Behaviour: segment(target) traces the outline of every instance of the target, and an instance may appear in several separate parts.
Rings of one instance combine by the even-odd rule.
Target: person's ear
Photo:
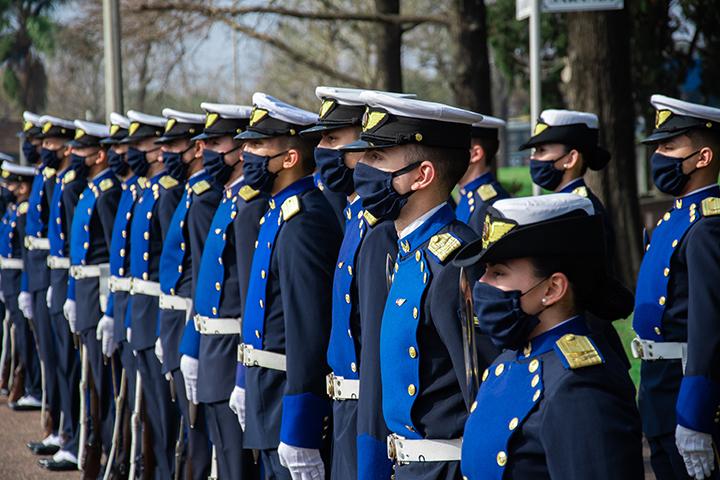
[[[562,300],[566,295],[570,287],[569,280],[564,273],[556,272],[547,279],[545,288],[541,302],[544,307],[548,307]]]
[[[300,152],[296,149],[290,149],[286,154],[283,159],[283,164],[282,162],[283,169],[288,169],[292,168],[296,165],[301,161],[301,157]]]
[[[698,160],[696,164],[696,168],[704,168],[711,164],[713,160],[714,156],[713,150],[708,147],[703,147],[700,151],[698,155]]]
[[[417,176],[411,185],[411,190],[416,191],[425,188],[430,185],[437,176],[437,172],[435,166],[432,162],[428,161],[422,161],[417,170]]]
[[[477,163],[485,159],[485,151],[483,147],[479,144],[473,144],[470,149],[470,164]]]
[[[202,158],[204,149],[205,147],[205,142],[199,140],[195,142],[194,147],[194,158],[198,159]],[[238,151],[242,152],[242,148]]]
[[[107,151],[101,148],[98,152],[97,157],[95,161],[95,165],[99,165],[103,163],[107,158]]]
[[[569,170],[573,169],[577,165],[580,160],[580,155],[577,150],[573,149],[566,155],[564,161],[563,165],[564,169]]]

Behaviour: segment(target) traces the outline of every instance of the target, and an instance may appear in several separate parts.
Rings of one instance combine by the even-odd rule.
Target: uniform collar
[[[441,229],[455,219],[454,212],[448,203],[444,202],[420,217],[400,233],[398,241],[400,254],[403,255],[415,250],[427,241]]]
[[[494,177],[491,171],[487,171],[478,177],[468,183],[464,186],[460,188],[460,192],[463,196],[468,192],[474,191],[482,185],[490,183],[494,181]]]
[[[575,189],[579,187],[586,186],[585,182],[583,177],[579,177],[579,178],[572,180],[561,187],[556,193],[572,193]]]
[[[302,193],[314,187],[315,185],[313,176],[307,176],[298,180],[286,187],[271,198],[272,202],[276,205],[281,205],[288,198],[294,195]]]
[[[348,203],[347,207],[344,210],[345,217],[349,221],[357,217],[361,214],[363,210],[361,201],[359,196],[357,196],[353,201]]]
[[[571,333],[581,335],[586,335],[590,333],[589,329],[587,326],[583,315],[577,315],[557,325],[545,332],[530,340],[529,344],[524,349],[516,351],[519,359],[536,357],[553,349],[557,340],[566,334]]]
[[[88,179],[89,182],[93,182],[97,179],[104,179],[107,175],[107,173],[112,171],[108,167],[97,174],[93,177]]]

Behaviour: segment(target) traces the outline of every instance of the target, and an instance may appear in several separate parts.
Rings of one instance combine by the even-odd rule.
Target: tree
[[[489,56],[487,41],[486,10],[484,0],[454,0],[454,10],[453,33],[455,57],[454,66],[456,74],[452,82],[452,88],[458,105],[475,111],[493,113],[491,94],[491,78]]]
[[[611,216],[616,233],[616,267],[618,273],[627,285],[634,285],[642,253],[641,225],[637,197],[635,161],[635,120],[629,42],[629,35],[618,35],[617,31],[626,32],[630,30],[630,21],[627,10],[616,11],[571,13],[567,15],[568,55],[568,64],[565,76],[568,81],[566,93],[568,108],[597,113],[600,121],[601,143],[608,148],[613,156],[606,169],[588,174],[590,185],[601,197]]]

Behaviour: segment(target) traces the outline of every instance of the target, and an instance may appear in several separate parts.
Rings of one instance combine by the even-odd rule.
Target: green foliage
[[[508,191],[514,197],[528,196],[532,195],[532,182],[528,166],[518,166],[516,167],[500,167],[497,172],[498,180]]]
[[[2,83],[5,93],[9,96],[13,98],[17,96],[20,88],[20,83],[16,75],[12,69],[6,68],[2,74]]]
[[[35,49],[44,53],[52,53],[55,27],[51,20],[47,17],[41,15],[28,18],[26,26],[28,34]]]

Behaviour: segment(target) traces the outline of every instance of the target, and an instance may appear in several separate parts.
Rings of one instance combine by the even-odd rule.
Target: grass
[[[516,167],[503,167],[499,168],[497,174],[499,182],[506,188],[511,195],[515,197],[522,196],[528,196],[532,195],[532,182],[529,171],[529,167],[525,166],[518,166]]]

